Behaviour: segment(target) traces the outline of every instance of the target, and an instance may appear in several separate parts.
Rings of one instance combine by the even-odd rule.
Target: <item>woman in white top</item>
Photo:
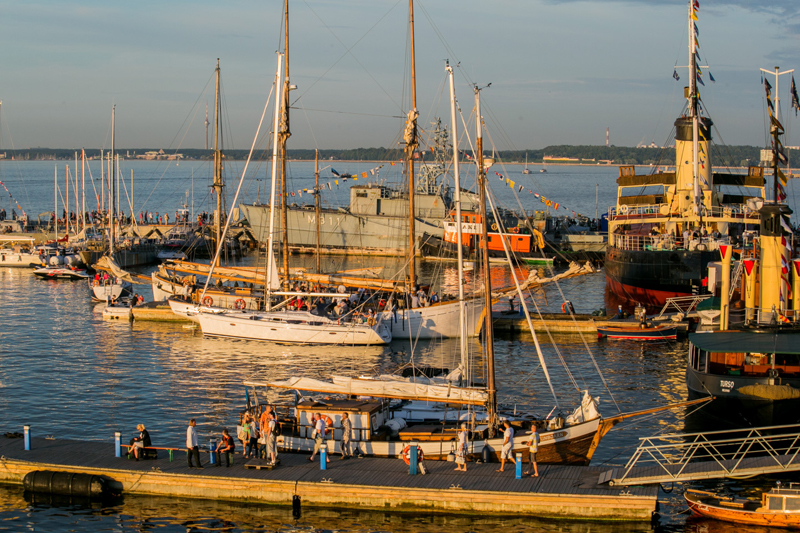
[[[454,470],[467,472],[466,464],[466,460],[468,444],[467,437],[468,436],[466,423],[461,423],[461,429],[458,433],[458,437],[455,462],[456,461],[457,466]]]

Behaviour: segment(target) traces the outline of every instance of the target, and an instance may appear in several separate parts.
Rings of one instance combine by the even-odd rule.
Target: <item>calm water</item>
[[[0,432],[17,431],[29,423],[35,435],[110,441],[115,430],[131,436],[137,423],[146,423],[156,444],[181,446],[188,418],[197,417],[201,440],[234,425],[244,400],[243,380],[279,379],[297,374],[324,377],[332,373],[370,373],[390,371],[409,362],[450,366],[456,361],[457,343],[450,341],[425,342],[413,347],[399,341],[382,348],[329,348],[276,346],[262,343],[206,339],[192,329],[179,325],[103,322],[99,308],[92,305],[84,283],[42,281],[23,270],[0,269]],[[304,509],[302,519],[294,520],[288,508],[127,496],[106,508],[27,500],[17,487],[0,487],[0,530],[77,531],[139,531],[147,529],[170,531],[228,530],[305,531],[496,531],[650,531],[649,524],[601,524],[508,517],[473,518]],[[651,344],[600,341],[591,337],[558,338],[558,351],[543,338],[543,347],[563,411],[576,406],[580,396],[561,363],[568,365],[577,386],[600,396],[602,413],[629,412],[686,398],[683,374],[686,342]],[[545,414],[554,406],[529,336],[497,339],[496,348],[500,402]],[[642,436],[683,429],[685,410],[625,421],[608,434],[595,455],[594,464],[624,464]],[[579,312],[590,312],[604,305],[604,278],[602,273],[564,281],[560,287]],[[602,179],[613,184],[613,175],[605,168],[600,174],[578,169],[559,178],[556,171],[536,178],[564,191],[582,182],[588,194],[574,195],[575,204],[594,211],[594,183]],[[685,521],[684,506],[676,493],[660,495],[667,531],[720,531],[726,528],[713,523]],[[27,184],[31,205],[45,205],[43,163],[19,164],[33,176]],[[562,300],[555,285],[536,296],[541,307],[557,310]],[[336,264],[352,268],[371,259],[361,257]],[[173,180],[172,191],[186,178],[167,172],[164,181]],[[448,267],[435,265],[423,267],[423,276]],[[607,379],[608,391],[598,377],[592,357]],[[337,168],[340,172],[357,170],[353,166]],[[495,271],[496,277],[507,277],[507,272]]]

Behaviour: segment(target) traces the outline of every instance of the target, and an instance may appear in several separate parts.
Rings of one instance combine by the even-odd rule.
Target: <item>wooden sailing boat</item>
[[[739,524],[756,525],[760,526],[793,529],[800,528],[800,489],[794,487],[796,483],[790,483],[788,488],[781,488],[779,481],[778,486],[767,492],[762,493],[760,501],[726,496],[717,493],[693,489],[689,489],[683,494],[690,510],[696,515]]]

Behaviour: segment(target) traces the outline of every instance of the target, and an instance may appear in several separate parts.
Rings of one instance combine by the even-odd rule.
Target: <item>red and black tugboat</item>
[[[683,115],[675,121],[675,171],[637,175],[633,166],[622,166],[619,170],[617,204],[609,212],[609,236],[605,267],[608,286],[613,293],[625,300],[638,302],[649,307],[662,306],[668,298],[703,293],[708,262],[718,260],[720,244],[746,244],[751,233],[758,230],[760,208],[765,198],[765,182],[762,167],[750,167],[745,174],[712,172],[712,120],[705,115],[698,87],[702,82],[704,66],[699,65],[697,46],[697,1],[691,0],[689,10],[689,85],[684,91],[687,103]]]

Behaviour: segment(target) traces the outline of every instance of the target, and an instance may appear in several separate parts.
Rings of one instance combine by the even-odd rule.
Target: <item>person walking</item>
[[[216,465],[217,467],[221,467],[221,457],[225,458],[225,467],[230,467],[233,463],[233,459],[235,451],[235,442],[232,436],[230,436],[227,429],[222,429],[222,436],[221,440],[217,446],[216,451],[217,456]]]
[[[349,414],[345,412],[342,416],[341,422],[342,426],[342,440],[341,445],[342,455],[341,460],[345,460],[352,457],[351,445],[352,427],[352,423],[349,418]]]
[[[531,427],[530,437],[526,445],[529,447],[529,468],[523,473],[528,476],[533,469],[533,477],[538,477],[539,476],[536,456],[540,439],[537,426],[534,422]]]
[[[196,420],[191,418],[187,430],[186,441],[187,453],[188,467],[193,468],[192,456],[194,455],[197,463],[197,468],[203,468],[200,459],[198,438],[196,430]]]
[[[457,466],[454,470],[467,472],[466,463],[468,444],[468,439],[467,422],[462,422],[460,430],[457,435],[457,445],[455,461]]]
[[[513,456],[513,445],[514,431],[509,421],[505,420],[504,423],[505,430],[504,431],[504,437],[501,454],[501,464],[500,469],[496,470],[498,472],[503,472],[506,460],[509,460],[516,465],[516,462]]]

